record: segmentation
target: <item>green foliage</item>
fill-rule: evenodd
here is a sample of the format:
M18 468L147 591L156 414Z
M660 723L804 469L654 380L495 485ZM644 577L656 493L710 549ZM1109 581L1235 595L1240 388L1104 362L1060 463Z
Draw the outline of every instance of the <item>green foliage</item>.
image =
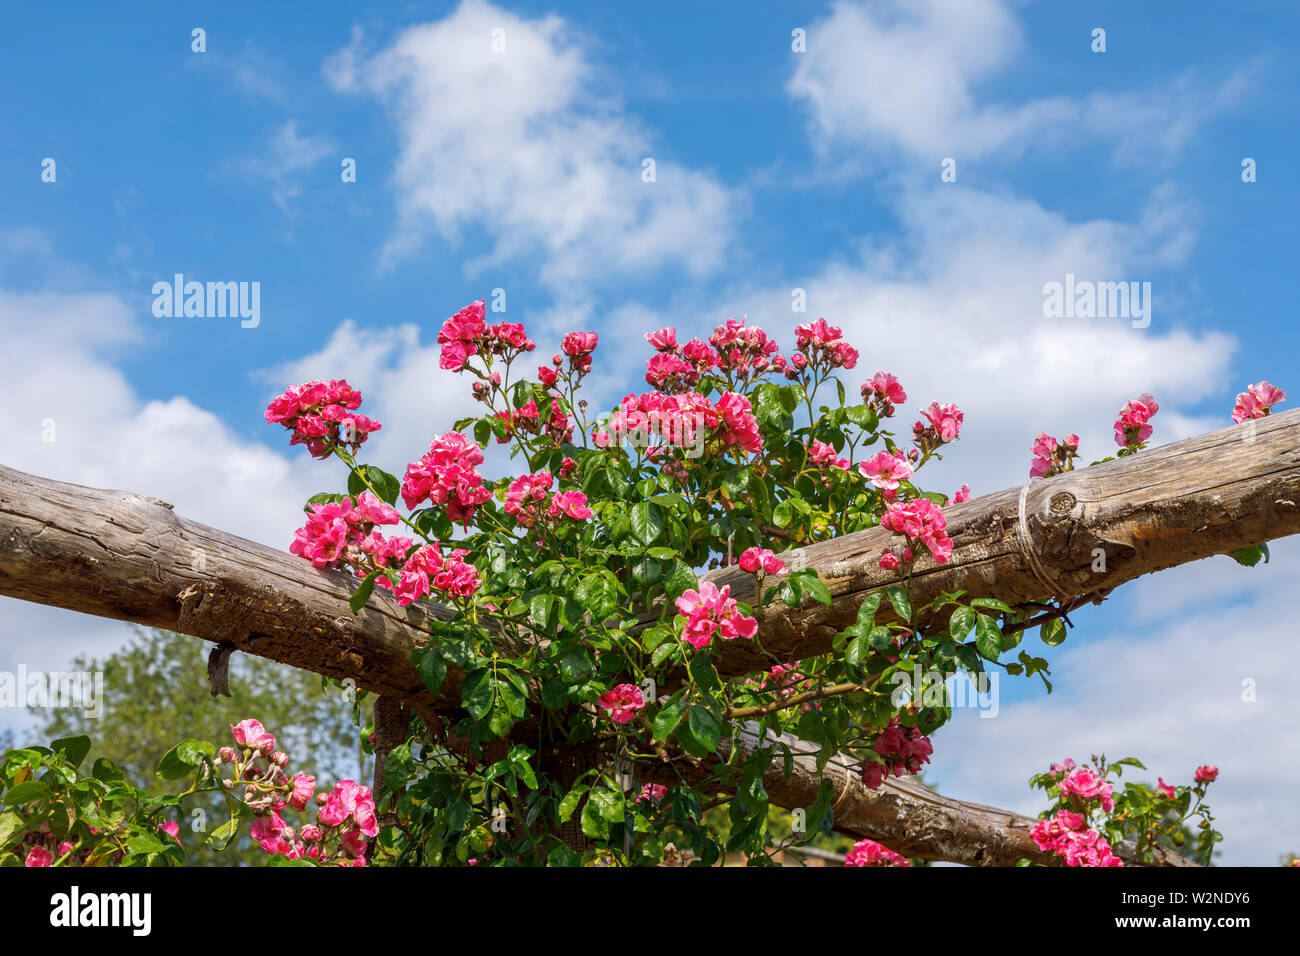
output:
M193 735L201 749L230 744L230 726L252 715L278 730L279 746L293 755L296 764L314 768L325 777L369 780L373 759L363 738L370 720L370 703L363 694L349 695L336 685L323 689L321 677L253 656L236 654L230 660L230 697L211 696L205 669L209 646L186 636L158 630L139 629L128 644L101 661L80 657L71 664L76 671L103 671L103 714L95 718L78 708L32 709L40 723L32 735L40 739L81 736L92 740L94 759L106 759L119 769L125 782L153 798L180 792L176 781L189 773L193 766L176 754L178 727ZM216 793L200 793L190 798L189 808L202 813L178 818L188 863L203 865L263 864L266 855L243 833L222 853L205 841L208 831L195 831L196 824L212 828L228 817L225 799ZM178 776L155 775L163 756L168 771Z

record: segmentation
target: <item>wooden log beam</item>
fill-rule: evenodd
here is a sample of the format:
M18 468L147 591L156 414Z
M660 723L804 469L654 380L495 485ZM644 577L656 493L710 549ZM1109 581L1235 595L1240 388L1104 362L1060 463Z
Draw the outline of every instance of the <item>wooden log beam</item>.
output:
M360 582L344 572L317 569L298 557L205 526L176 515L171 506L159 499L125 492L97 490L27 475L0 465L0 595L182 633L335 678L354 680L357 687L412 704L436 727L438 711L460 707L458 675L450 674L437 699L429 693L409 663L411 651L426 640L428 619L446 612L427 606L400 607L378 590L356 616L346 603Z
M1130 457L1032 482L1024 495L1023 545L1020 518L1021 488L1013 488L944 508L955 549L946 565L937 565L927 553L917 564L911 583L914 604L921 606L943 591L966 590L971 597L996 597L1017 608L1056 597L1100 599L1119 585L1140 576L1300 532L1300 408L1149 450ZM881 571L877 563L884 547L903 540L885 529L875 528L782 553L791 570L814 567L833 595L832 606L810 604L797 611L777 601L761 613L759 636L765 650L788 661L830 652L834 635L854 622L859 604L871 591L898 581L898 573ZM766 667L767 661L751 641L726 641L717 651L718 672L733 677ZM753 604L757 599L753 576L733 566L707 575L719 586L730 584L733 596Z
M783 759L776 759L762 780L771 802L787 809L810 807L817 799L824 778L833 785L832 807L835 830L851 837L872 839L907 857L977 866L1014 866L1021 857L1038 862L1047 859L1029 835L1037 820L1017 813L950 798L930 790L911 778L887 778L875 792L866 788L850 760L840 756L832 757L821 774L817 770L813 747L787 735L780 738L794 753L792 774L786 779ZM1116 847L1115 851L1128 865L1197 866L1195 862L1174 853L1157 850L1153 864L1138 864L1132 845ZM763 745L755 724L749 722L740 730L736 745L743 760ZM732 743L723 741L724 759Z

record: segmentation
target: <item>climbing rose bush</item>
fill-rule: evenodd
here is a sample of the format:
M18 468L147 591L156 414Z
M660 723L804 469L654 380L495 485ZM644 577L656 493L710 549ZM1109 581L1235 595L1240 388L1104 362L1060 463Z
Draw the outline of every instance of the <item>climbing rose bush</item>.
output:
M392 472L358 460L356 434L308 431L313 455L336 458L346 468L347 490L314 495L291 550L319 566L345 569L362 580L351 602L357 611L379 587L405 606L434 600L450 613L431 618L431 643L413 660L430 693L460 701L433 726L415 717L409 740L390 755L380 801L401 823L376 836L386 854L403 863L641 865L686 860L708 866L728 850L771 864L764 772L790 759L795 738L824 761L837 752L855 759L866 787L922 772L934 752L931 736L953 713L946 693L896 702L894 674L933 670L978 675L988 667L1047 680L1048 662L1023 646L1029 612L958 590L917 606L910 595L914 572L951 561L945 495L917 485L919 472L959 440L966 420L962 409L935 396L900 431L892 421L911 399L902 382L886 371L853 377L864 356L825 318L798 325L787 348L761 328L733 318L698 336L668 326L647 332L644 383L602 413L580 392L598 360L600 337L592 331L567 332L547 363L530 359L537 346L519 323L491 323L480 300L448 317L438 334L441 367L462 375L481 410L434 438L427 454ZM875 560L885 579L822 653L787 660L762 645L762 619L832 602L817 574L782 559L791 548L877 526L893 537ZM289 387L266 417L297 429L296 415L338 416L314 400L337 392L354 418L361 398L342 382ZM1122 457L1145 448L1159 404L1146 393L1122 406L1113 429ZM1032 474L1042 478L1073 469L1079 440L1037 436ZM1109 802L1101 782L1085 775L1061 783L1061 800ZM833 825L829 783L808 812L809 839ZM1238 405L1262 415L1282 394L1261 382ZM731 818L726 840L715 839L702 814L721 800ZM1065 637L1058 615L1048 614L1040 635L1048 647ZM1062 817L1053 838L1083 845L1074 817ZM1074 859L1108 860L1100 830ZM890 852L860 843L852 859L877 866ZM560 831L577 825L590 849L580 851Z
M1151 863L1158 850L1191 856L1208 866L1215 846L1224 836L1213 828L1213 817L1205 798L1208 786L1218 777L1218 769L1208 765L1196 769L1192 786L1174 786L1157 777L1156 786L1128 781L1121 791L1115 788L1126 766L1146 770L1141 762L1131 757L1109 763L1102 757L1094 756L1090 766L1081 766L1069 758L1030 780L1030 785L1044 790L1055 802L1042 814L1031 835L1037 846L1057 864L1072 867L1119 867L1124 865L1115 849L1126 843L1132 859Z
M431 646L414 663L432 694L455 687L462 707L440 726L412 725L412 739L389 758L385 792L403 826L379 835L401 862L659 864L671 842L675 853L708 864L728 849L768 860L764 770L790 751L783 734L857 758L864 783L919 773L934 751L928 736L952 714L946 705L893 706L891 677L901 669L937 666L978 672L1020 642L1000 628L1024 616L997 601L972 605L961 591L913 608L907 583L916 568L948 561L953 549L943 509L949 498L916 485L917 473L960 437L965 413L940 399L918 406L914 423L897 433L889 421L909 401L904 386L888 371L846 381L863 357L825 318L798 325L788 348L743 318L691 337L670 326L646 333L645 385L600 413L580 391L599 357L600 336L583 330L566 333L549 362L529 361L537 346L520 324L490 322L481 300L447 318L438 334L441 367L461 374L482 411L434 437L427 454L392 471L359 461L352 431L309 436L347 469L347 490L314 495L290 549L318 567L342 569L359 578L354 611L379 587L404 606L434 600L452 613L432 624ZM790 568L780 555L793 547L880 525L897 540L880 558L893 577L824 654L789 662L763 647L758 624L765 613L830 603L831 594L813 570ZM293 385L268 408L267 420L295 428L320 393L341 394L354 418L363 401L345 382ZM746 721L767 741L742 759L705 764ZM713 840L701 817L720 789L734 817L725 845ZM939 640L918 634L920 616L965 610ZM558 833L574 818L593 849L584 859ZM829 828L829 787L809 813L813 835ZM568 769L558 756L573 747L589 751L591 769ZM1023 653L1020 672L1043 673L1047 662ZM740 665L727 658L731 645L748 647ZM725 580L700 579L704 569L727 569ZM982 643L969 638L978 620Z

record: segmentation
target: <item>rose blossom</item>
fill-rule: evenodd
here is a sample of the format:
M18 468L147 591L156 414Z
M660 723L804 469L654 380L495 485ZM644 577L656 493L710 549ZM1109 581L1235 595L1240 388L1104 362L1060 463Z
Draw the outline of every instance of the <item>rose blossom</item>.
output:
M598 704L602 709L609 710L611 719L618 724L626 724L634 719L636 711L646 705L641 689L636 685L625 683L616 686L599 697Z

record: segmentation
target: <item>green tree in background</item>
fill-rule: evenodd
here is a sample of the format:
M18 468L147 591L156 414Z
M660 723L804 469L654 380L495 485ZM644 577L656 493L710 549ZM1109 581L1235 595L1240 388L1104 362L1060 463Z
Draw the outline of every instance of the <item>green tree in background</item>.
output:
M264 659L237 653L230 659L229 697L211 697L207 675L208 643L167 631L136 629L136 637L102 662L82 656L74 659L71 670L103 673L103 714L98 718L88 717L81 708L29 709L38 721L37 728L16 734L39 742L82 733L92 738L91 760L102 755L116 762L131 782L155 795L175 789L155 776L157 761L185 734L210 741L218 747L231 744L230 725L248 717L258 718L277 739L278 746L290 755L294 769L316 774L322 786L347 777L369 785L374 762L362 740L369 732L371 702L362 691L352 695L336 685L323 688L321 677ZM263 853L245 832L223 852L202 845L203 834L193 832L193 818L178 820L188 865L233 865L262 862ZM218 798L206 804L208 829L215 828L227 818L225 803Z

